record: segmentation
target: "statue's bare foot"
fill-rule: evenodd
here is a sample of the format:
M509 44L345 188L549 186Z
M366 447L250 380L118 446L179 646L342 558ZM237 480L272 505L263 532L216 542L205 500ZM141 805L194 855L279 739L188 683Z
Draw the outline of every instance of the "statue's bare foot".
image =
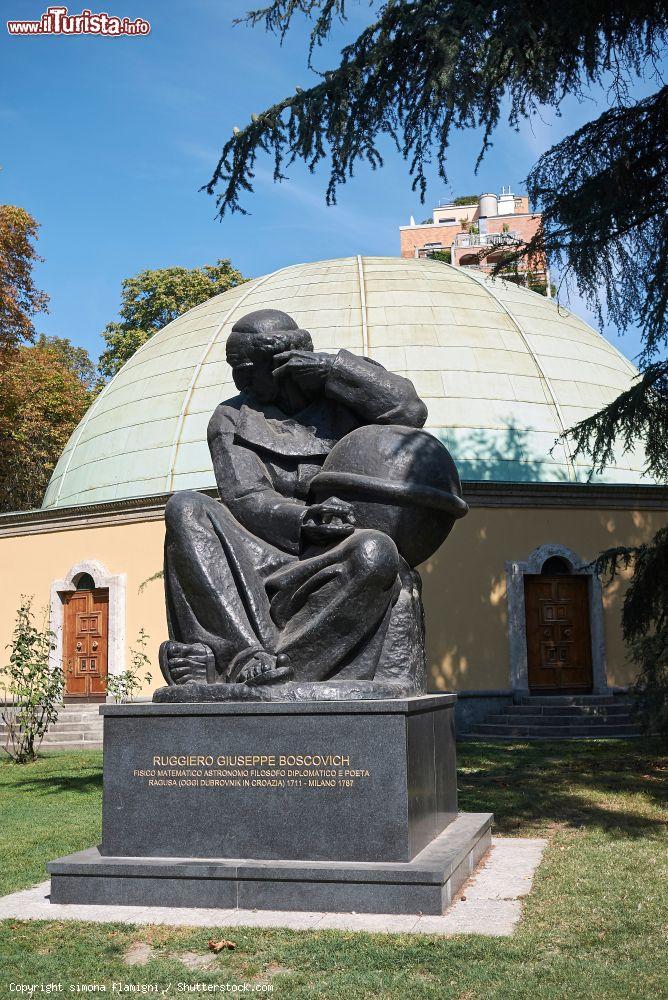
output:
M269 684L287 680L292 677L293 671L285 654L274 655L263 650L249 650L237 656L230 666L227 675L228 683L245 683L249 685L258 685Z
M253 661L241 673L239 680L250 685L262 685L275 683L288 680L293 676L293 670L286 655L280 654L274 658L274 664Z
M159 652L159 661L163 675L169 684L184 684L190 682L208 683L209 678L213 676L214 664L213 651L203 643L186 644L172 641L166 641L161 644Z

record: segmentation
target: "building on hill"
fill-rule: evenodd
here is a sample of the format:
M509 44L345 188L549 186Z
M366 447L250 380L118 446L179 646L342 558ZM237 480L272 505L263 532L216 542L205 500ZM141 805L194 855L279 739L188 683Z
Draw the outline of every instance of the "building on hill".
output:
M668 490L643 479L643 453L619 454L603 476L590 478L588 465L558 439L563 430L617 396L637 376L634 366L589 325L549 299L471 268L449 266L430 259L352 257L291 266L234 288L187 312L148 340L101 392L73 434L53 474L41 510L0 515L0 646L8 643L21 594L35 594L37 606L50 603L55 636L54 667L72 665L66 697L79 702L105 698L106 674L122 670L140 628L149 633L154 669L145 697L162 681L154 659L167 630L161 579L164 505L172 492L187 488L214 492L215 482L206 440L207 421L218 402L236 394L225 358L225 340L235 321L256 308L284 309L312 334L317 350L349 349L410 378L429 408L427 428L449 448L458 464L470 510L438 553L422 567L430 684L433 690L456 690L479 714L524 692L606 692L634 680L619 626L625 579L603 590L589 563L604 547L643 543L668 521Z
M450 203L441 203L432 211L432 218L416 225L412 217L409 226L400 226L401 257L406 258L436 257L456 267L474 267L488 273L511 251L529 242L540 229L542 214L530 212L527 196L513 195L509 188L503 188L501 195L490 193L456 199ZM551 297L549 272L545 256L509 265L503 277Z

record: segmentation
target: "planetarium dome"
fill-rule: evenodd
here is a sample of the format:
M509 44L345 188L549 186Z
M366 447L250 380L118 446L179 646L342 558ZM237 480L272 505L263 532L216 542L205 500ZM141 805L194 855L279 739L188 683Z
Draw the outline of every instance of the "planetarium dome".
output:
M236 393L225 357L225 340L235 321L250 310L272 307L288 312L312 334L316 350L346 349L368 356L412 380L430 410L426 426L454 454L462 479L513 482L586 482L590 467L555 440L565 428L593 413L629 386L637 370L605 339L575 315L538 294L469 269L459 269L436 261L385 257L353 257L287 267L223 293L182 315L148 340L99 394L73 433L53 473L42 507L62 507L216 486L206 441L207 422L217 403ZM637 452L619 456L598 481L640 483L645 458Z

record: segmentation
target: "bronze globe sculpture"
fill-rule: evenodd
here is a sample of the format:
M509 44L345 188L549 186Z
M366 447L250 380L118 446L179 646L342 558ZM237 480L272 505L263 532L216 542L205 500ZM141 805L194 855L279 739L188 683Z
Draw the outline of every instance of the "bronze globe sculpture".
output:
M455 464L449 452L434 436L424 430L398 425L366 425L353 430L336 444L325 460L322 469L311 482L309 500L320 503L333 496L352 503L356 527L380 530L393 539L402 557L413 568L432 556L447 537L456 521L469 511L461 496L461 484Z

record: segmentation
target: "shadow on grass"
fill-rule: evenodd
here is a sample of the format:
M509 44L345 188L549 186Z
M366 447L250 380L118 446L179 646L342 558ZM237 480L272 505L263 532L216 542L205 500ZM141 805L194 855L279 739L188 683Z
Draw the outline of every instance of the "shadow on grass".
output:
M102 791L102 775L93 773L73 776L58 775L28 776L21 778L21 788L39 794L77 793L85 795L95 791Z
M460 809L468 811L494 811L496 832L513 835L558 826L598 828L620 837L637 837L666 830L666 822L648 814L652 808L664 806L668 800L668 757L665 747L654 741L588 741L530 744L519 741L515 744L467 743L458 745Z
M36 761L24 764L17 764L5 760L0 768L0 787L8 793L27 793L35 796L64 794L71 793L85 795L100 791L102 787L102 775L101 754L98 761L76 751L66 752L62 751L57 754L40 754Z

